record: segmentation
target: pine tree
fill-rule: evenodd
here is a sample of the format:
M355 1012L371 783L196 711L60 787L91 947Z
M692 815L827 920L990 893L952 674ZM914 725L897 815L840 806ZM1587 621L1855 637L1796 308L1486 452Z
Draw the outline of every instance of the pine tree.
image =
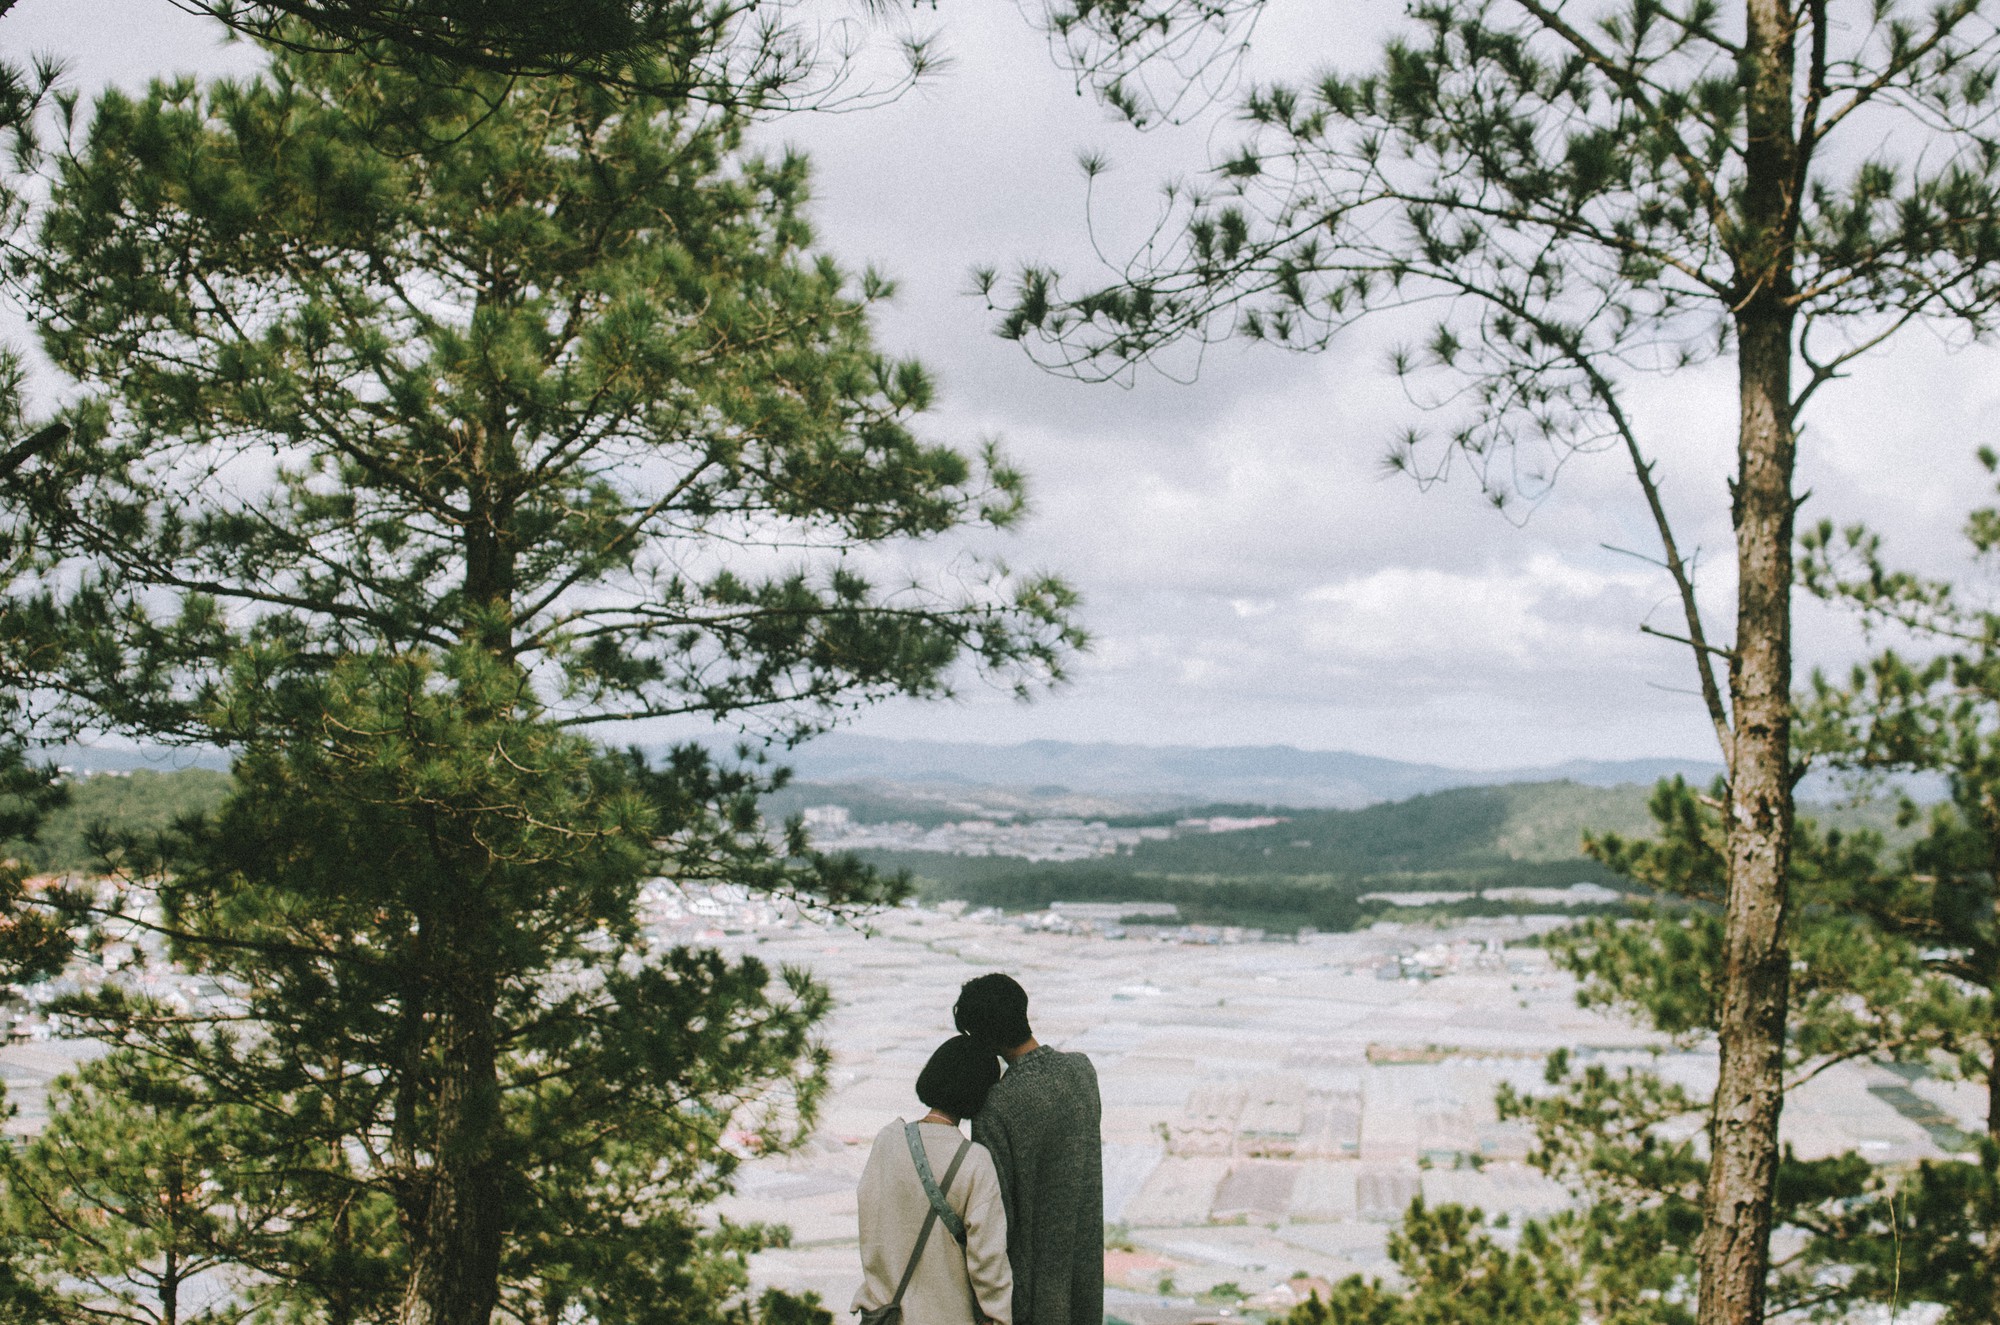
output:
M237 793L208 826L189 825L159 858L128 843L120 902L71 896L78 917L154 936L222 993L184 1014L111 985L69 1005L91 1029L261 1109L289 1235L246 1260L258 1299L303 1319L483 1325L500 1306L520 1321L694 1322L719 1311L759 1230L704 1230L696 1210L728 1182L732 1128L782 1147L809 1126L825 1063L810 1034L826 994L803 976L649 942L640 905L646 879L729 881L838 905L895 896L898 883L764 835L755 804L772 779L684 748L663 766L602 753L577 733L596 724L692 714L796 739L881 696L947 694L966 661L1023 689L1052 676L1079 640L1062 583L957 569L949 588L871 577L925 539L1020 513L1021 480L998 459L919 440L910 424L933 390L919 365L887 360L869 344L867 305L887 283L852 280L808 246L804 161L744 156L741 115L588 80L430 79L390 46L347 57L278 48L268 77L105 97L64 154L30 270L50 356L90 392L73 415L89 459L65 517L74 588L13 617L80 715L149 737L222 743L237 752Z
M469 648L438 669L413 658L357 657L337 665L327 685L286 695L301 711L276 722L284 741L250 746L237 762L238 791L214 820L190 822L150 874L136 852L124 862L146 903L95 919L163 939L180 965L223 991L213 1003L181 1009L139 989L108 986L59 1005L86 1027L249 1107L247 1174L284 1174L275 1190L251 1189L279 1212L278 1231L240 1251L247 1300L304 1320L484 1320L499 1306L512 1319L556 1325L573 1306L603 1324L707 1320L740 1282L740 1256L765 1244L758 1230L702 1231L699 1209L725 1190L746 1133L764 1150L784 1150L810 1125L826 1062L810 1035L827 994L802 976L651 941L642 930L643 891L656 869L681 882L730 881L766 891L840 888L841 879L788 864L769 842L745 831L763 784L685 751L666 770L604 754L519 707L519 678ZM244 704L275 702L253 687Z
M1394 465L1429 480L1468 460L1498 504L1544 491L1568 456L1606 448L1624 453L1650 511L1683 613L1694 675L1727 765L1728 881L1718 1004L1721 1080L1711 1115L1700 1294L1702 1325L1745 1325L1763 1318L1791 961L1785 943L1793 818L1791 613L1797 441L1805 404L1857 357L1917 319L1990 326L2000 252L1993 14L1975 0L1924 8L1884 2L1849 13L1817 1L1754 0L1729 12L1703 0L1558 6L1535 0L1427 0L1370 73L1252 89L1242 108L1250 133L1197 184L1169 189L1170 210L1153 242L1110 284L1078 292L1031 268L1008 298L1002 334L1031 341L1053 366L1086 376L1112 376L1181 342L1240 336L1311 351L1375 311L1424 304L1445 309L1425 343L1400 355L1398 369L1456 378L1442 398L1458 412L1437 439L1413 431L1391 452ZM1638 373L1679 369L1720 355L1734 361L1738 389L1737 468L1726 497L1736 534L1737 601L1732 637L1712 641L1626 391ZM1161 111L1163 72L1256 18L1258 0L1094 0L1051 8L1055 29L1116 106L1137 120Z
M1878 833L1825 830L1802 818L1792 862L1787 944L1794 961L1786 1050L1787 1086L1849 1060L1950 1064L1983 1083L1985 1069L1966 1053L1968 1029L1982 1024L1988 993L1963 980L1937 935L1911 923L1931 889L1922 847L1892 850ZM1916 1180L1852 1152L1805 1161L1786 1151L1779 1158L1773 1225L1786 1231L1785 1252L1770 1268L1766 1295L1774 1313L1840 1316L1865 1303L1942 1303L1954 1322L1989 1319L1991 1303L1967 1266L1990 1239L1990 1213L1974 1195L1983 1188L1981 1164L1956 1162L1922 1166ZM1562 1053L1551 1057L1543 1093L1501 1092L1501 1113L1531 1121L1540 1141L1533 1162L1584 1196L1592 1219L1620 1233L1591 1247L1580 1267L1598 1274L1648 1276L1650 1288L1618 1297L1664 1310L1692 1289L1709 1161L1695 1124L1713 1106L1708 1098L1646 1070L1575 1064ZM1641 840L1609 835L1589 840L1590 852L1647 888L1653 897L1636 920L1593 920L1551 936L1559 962L1579 977L1581 1002L1640 1022L1690 1049L1710 1044L1718 1028L1727 860L1720 787L1705 794L1676 778L1658 786L1651 802L1657 832Z
M1927 1001L1931 1031L1928 1066L1982 1086L1988 1103L1978 1161L1924 1165L1896 1202L1879 1204L1854 1229L1855 1242L1876 1252L1863 1263L1874 1294L1887 1299L1898 1280L1950 1308L1953 1323L1993 1319L2000 1310L2000 988L2000 714L2000 618L1965 586L1894 570L1885 563L1880 538L1858 523L1840 530L1825 520L1804 537L1803 582L1816 595L1854 610L1871 631L1887 627L1902 631L1930 656L1885 650L1837 680L1814 674L1799 741L1808 758L1868 781L1892 774L1943 776L1949 796L1927 807L1899 789L1901 821L1918 833L1895 884L1855 896L1852 907L1909 947L1912 963L1941 994ZM1973 510L1964 529L1975 564L1987 563L2000 546L2000 512L1990 506ZM1979 456L1989 471L2000 468L2000 455L1983 449Z
M443 89L377 61L278 53L271 75L244 83L157 85L138 101L110 92L61 166L30 272L48 353L93 394L77 411L95 472L75 475L65 535L88 580L53 613L21 613L17 652L51 654L43 679L76 695L96 721L227 745L249 734L212 701L233 668L253 664L276 686L360 647L448 649L465 639L535 676L559 721L596 724L689 714L749 720L795 737L879 696L948 694L962 658L1025 686L1052 676L1076 639L1063 584L964 564L939 585L875 582L867 549L901 549L967 524L1008 525L1022 512L1021 477L997 458L920 440L909 425L934 392L920 364L885 359L868 341L867 302L890 292L879 276L855 282L807 245L804 160L741 156L741 119L571 81Z
M26 1259L39 1280L61 1287L45 1305L51 1318L68 1321L124 1321L139 1325L231 1325L246 1318L247 1309L220 1274L235 1246L265 1214L231 1170L241 1159L231 1139L233 1108L195 1095L167 1066L138 1056L121 1054L87 1064L56 1083L51 1094L48 1124L21 1152L4 1160L4 1216L8 1231L31 1249Z

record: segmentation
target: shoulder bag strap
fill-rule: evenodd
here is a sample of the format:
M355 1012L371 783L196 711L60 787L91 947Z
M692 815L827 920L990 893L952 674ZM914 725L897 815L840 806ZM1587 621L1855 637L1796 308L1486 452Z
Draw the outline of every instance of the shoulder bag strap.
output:
M917 1124L907 1123L906 1136L931 1205L927 1212L910 1258L889 1306L899 1306L912 1279L933 1226L939 1220L941 1208L962 1231L963 1225L954 1212L950 1212L932 1179ZM955 1175L970 1144L963 1142L947 1171L945 1181L947 1187Z
M945 1225L954 1238L962 1246L966 1243L967 1234L963 1220L949 1205L945 1196L971 1144L961 1138L961 1144L947 1170L941 1185L934 1179L917 1124L909 1122L906 1126L906 1136L919 1177L925 1189L932 1211Z
M926 1245L931 1230L937 1219L935 1209L927 1212L918 1237L905 1270L890 1302L886 1305L890 1307L899 1307Z
M930 1216L944 1221L963 1250L967 1241L967 1233L962 1219L948 1204L945 1195L970 1148L970 1142L963 1140L947 1169L941 1184L933 1178L928 1159L916 1124L906 1124L906 1134L917 1170L931 1206ZM967 1266L967 1283L973 1322L981 1322L987 1320Z

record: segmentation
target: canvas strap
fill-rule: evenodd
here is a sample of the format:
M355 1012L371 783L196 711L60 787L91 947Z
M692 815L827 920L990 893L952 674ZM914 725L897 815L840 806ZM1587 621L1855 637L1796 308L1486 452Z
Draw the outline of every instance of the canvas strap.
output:
M962 1247L966 1243L967 1235L963 1219L949 1206L945 1195L971 1143L961 1140L961 1144L946 1172L942 1185L934 1178L921 1137L918 1123L907 1123L906 1137L920 1180L924 1187L932 1211Z
M927 1213L909 1260L889 1306L899 1307L918 1264L933 1226L939 1220L941 1211L949 1216L948 1227L956 1225L955 1237L962 1243L964 1237L962 1220L945 1204L942 1193L932 1176L916 1123L908 1123L906 1127L906 1136L931 1205ZM943 1184L948 1188L969 1148L969 1142L963 1142L947 1169Z

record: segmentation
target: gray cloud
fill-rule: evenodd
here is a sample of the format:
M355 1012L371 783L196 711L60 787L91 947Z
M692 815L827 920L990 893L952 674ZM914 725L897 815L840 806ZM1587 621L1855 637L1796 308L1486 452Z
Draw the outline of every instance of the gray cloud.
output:
M1656 542L1621 457L1580 457L1521 528L1491 513L1464 475L1428 492L1378 471L1385 440L1420 417L1384 367L1395 327L1364 329L1311 358L1233 345L1215 349L1194 386L1142 374L1131 387L1057 381L991 334L991 315L966 291L972 266L1048 262L1085 276L1095 262L1077 153L1101 149L1115 165L1098 186L1097 235L1112 255L1144 230L1163 179L1194 170L1231 128L1218 119L1136 136L1082 96L1013 6L960 3L916 13L939 28L956 64L929 85L878 111L789 117L764 130L765 143L799 145L816 161L816 225L823 243L852 268L876 263L901 283L879 321L885 344L930 363L944 387L934 429L967 440L997 434L1032 475L1037 512L1019 533L974 544L1019 566L1063 570L1083 588L1097 645L1068 687L1028 707L974 685L957 705L889 704L860 717L858 730L881 735L1005 741L1044 737L1160 743L1289 743L1480 767L1650 755L1713 756L1685 654L1637 632L1642 620L1675 629L1679 619L1664 576L1601 545L1652 553ZM1904 562L1938 573L1966 571L1956 532L1967 508L1990 493L1972 450L1994 439L2000 384L1990 349L1953 349L1918 331L1823 393L1808 420L1801 470L1809 518L1870 519ZM1636 383L1631 397L1687 548L1702 553L1704 601L1722 629L1733 597L1726 489L1734 435L1734 382L1724 367ZM242 67L251 59L161 0L23 0L0 24L0 46L69 53L84 87L167 69ZM1260 32L1251 71L1295 73L1322 60L1357 65L1401 8L1277 2ZM1798 614L1801 663L1839 666L1864 647L1851 622L1809 603Z

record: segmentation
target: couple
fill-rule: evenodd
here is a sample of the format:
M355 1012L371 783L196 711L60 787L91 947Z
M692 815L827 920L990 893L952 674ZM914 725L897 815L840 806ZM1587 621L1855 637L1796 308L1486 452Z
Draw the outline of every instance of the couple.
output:
M1103 1313L1103 1209L1100 1104L1095 1071L1084 1054L1058 1052L1035 1041L1027 1016L1028 995L1013 978L996 972L965 983L952 1012L959 1034L939 1047L916 1080L916 1095L931 1111L914 1124L896 1120L877 1136L859 1188L860 1247L865 1278L853 1304L866 1325L1101 1325ZM970 1143L957 1130L965 1118L973 1120Z

